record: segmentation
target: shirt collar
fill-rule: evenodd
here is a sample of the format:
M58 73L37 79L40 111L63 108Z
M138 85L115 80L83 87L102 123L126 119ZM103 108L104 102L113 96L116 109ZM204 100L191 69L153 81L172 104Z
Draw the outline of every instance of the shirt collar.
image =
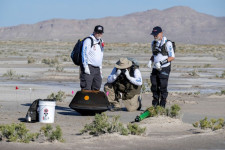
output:
M94 44L101 42L100 41L100 39L96 39L94 35L92 33L90 36L93 40Z
M165 42L166 44L167 38L165 37L163 37L161 41L158 41L160 44L161 47Z

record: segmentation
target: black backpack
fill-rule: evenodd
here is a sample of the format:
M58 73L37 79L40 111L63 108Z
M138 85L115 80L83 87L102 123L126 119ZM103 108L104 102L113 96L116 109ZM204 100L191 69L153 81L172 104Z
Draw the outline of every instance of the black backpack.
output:
M176 46L174 41L169 40L167 40L167 42L170 41L172 44L174 52L174 54L176 50Z
M81 56L82 51L83 43L87 38L91 39L91 48L93 45L93 39L91 37L87 37L82 40L80 38L75 45L72 52L71 53L71 58L75 65L80 66L82 63L82 54Z
M29 108L27 114L26 113L26 118L27 122L38 122L39 120L39 114L37 110L39 104L39 100L40 100L42 99L38 99L34 101Z
M175 42L174 42L170 40L168 40L162 45L161 50L160 52L158 49L153 49L153 55L158 55L156 54L160 53L164 56L168 56L168 53L166 49L166 45L168 41L170 41L172 44L174 52L175 54L176 47ZM153 44L153 48L155 43L156 45L156 43L155 41Z

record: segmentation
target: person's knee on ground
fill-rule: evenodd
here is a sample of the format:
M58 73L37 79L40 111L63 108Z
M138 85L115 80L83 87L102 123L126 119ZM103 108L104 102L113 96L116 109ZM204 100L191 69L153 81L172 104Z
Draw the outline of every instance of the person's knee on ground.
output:
M111 104L112 108L121 108L120 104L118 99L116 99L115 94L114 87L113 89L113 84L107 83L104 85L104 90L108 98L109 103Z
M139 93L138 95L136 95L132 98L131 99L123 100L123 102L128 112L129 110L129 112L136 111L137 110L139 106L139 102L138 99L140 95Z

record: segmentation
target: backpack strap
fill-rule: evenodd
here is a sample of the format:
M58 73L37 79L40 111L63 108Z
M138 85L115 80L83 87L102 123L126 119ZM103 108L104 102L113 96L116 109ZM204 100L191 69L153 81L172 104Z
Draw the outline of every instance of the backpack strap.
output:
M171 41L167 39L165 43L163 44L161 48L161 52L160 53L164 56L168 56L168 53L166 45L168 41L172 42Z
M87 39L90 39L91 41L91 47L92 47L94 42L93 39L94 38L91 38L90 36L85 38L84 37L83 42Z
M170 41L172 45L174 52L175 54L176 48L175 42L171 41L172 40L167 40L165 43L165 47L168 41L169 42Z

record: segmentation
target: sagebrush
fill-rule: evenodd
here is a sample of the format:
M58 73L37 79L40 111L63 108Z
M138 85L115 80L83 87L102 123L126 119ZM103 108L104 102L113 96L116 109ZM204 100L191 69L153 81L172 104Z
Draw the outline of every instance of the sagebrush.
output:
M51 125L47 124L47 125L42 127L40 130L40 134L44 134L44 136L48 139L46 140L51 142L56 140L62 142L64 142L64 139L62 137L62 131L60 127L60 126L57 125L55 130L53 130L53 127Z
M169 117L176 118L178 116L179 116L181 108L180 107L178 104L176 104L172 105L170 108L166 108L159 106L155 106L157 107L152 106L147 109L150 113L150 116L149 117L159 116L160 115L164 115Z
M43 135L45 137L46 141L52 142L58 140L56 141L64 142L64 140L62 137L62 131L60 127L61 126L56 126L56 128L57 129L53 130L53 127L50 125L43 126L38 133L30 133L30 132L26 127L24 123L15 124L13 123L14 124L4 125L0 125L0 141L16 142L29 143L30 141L34 141L40 138L38 137Z
M48 98L46 99L54 99L54 100L62 102L66 97L66 96L65 92L60 90L61 91L59 91L56 93L52 93L46 97Z
M140 127L136 124L129 124L125 127L119 120L120 116L113 116L112 120L110 121L108 117L105 113L101 113L103 114L97 114L95 115L95 119L90 124L86 124L82 130L81 129L81 134L87 132L91 135L95 135L96 136L101 135L107 133L115 133L115 132L120 134L123 135L133 134L134 135L140 135L145 133L146 128L142 128Z
M225 126L224 118L215 119L213 118L209 120L208 119L206 116L205 118L201 120L194 123L193 124L194 127L204 129L210 129L214 131L222 128Z
M14 123L10 125L0 125L0 132L2 136L2 140L5 140L9 142L18 142L29 143L30 141L34 141L37 137L40 134L36 133L29 133L29 131L26 127L24 123L14 124Z

